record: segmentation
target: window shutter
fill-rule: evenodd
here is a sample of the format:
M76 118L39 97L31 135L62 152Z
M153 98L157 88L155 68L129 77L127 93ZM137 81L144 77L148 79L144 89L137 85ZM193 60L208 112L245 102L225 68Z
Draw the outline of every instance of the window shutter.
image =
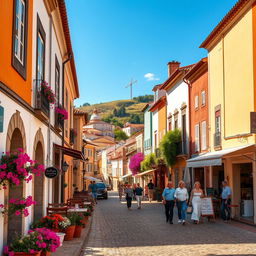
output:
M201 124L202 128L201 126L202 132L201 140L202 150L206 150L206 121L203 121Z
M195 126L195 152L198 152L199 150L199 126L197 123Z

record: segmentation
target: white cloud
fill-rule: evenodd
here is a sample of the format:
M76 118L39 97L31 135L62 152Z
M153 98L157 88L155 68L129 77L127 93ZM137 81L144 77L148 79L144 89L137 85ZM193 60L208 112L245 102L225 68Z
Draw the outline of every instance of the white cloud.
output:
M147 81L156 81L161 80L159 78L155 77L155 74L151 73L147 73L144 75L144 79L145 77Z

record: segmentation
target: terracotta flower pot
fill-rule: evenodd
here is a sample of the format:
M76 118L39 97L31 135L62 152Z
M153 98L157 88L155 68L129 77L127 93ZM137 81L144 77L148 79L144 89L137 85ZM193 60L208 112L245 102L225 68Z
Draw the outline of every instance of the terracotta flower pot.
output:
M84 217L81 221L82 225L83 223L83 228L85 228L85 227L88 222L88 216L84 216Z
M74 235L75 229L76 226L70 226L65 230L65 234L66 234L64 238L64 241L67 241L72 240Z
M82 227L83 226L75 226L74 238L80 238L81 237Z
M41 254L41 256L50 256L51 252L47 251L42 251Z
M41 255L41 251L33 253L23 252L14 252L14 256L40 256Z

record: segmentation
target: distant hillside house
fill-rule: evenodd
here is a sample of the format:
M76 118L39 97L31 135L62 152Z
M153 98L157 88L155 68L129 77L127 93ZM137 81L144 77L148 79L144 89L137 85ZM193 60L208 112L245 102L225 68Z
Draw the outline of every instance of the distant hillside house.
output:
M139 131L143 130L144 126L144 124L132 124L128 122L127 122L122 130L126 133L127 136L130 136L135 133Z
M113 134L114 126L106 122L102 121L99 115L98 116L98 112L95 108L88 124L83 127L84 128L84 132L86 132L100 136L105 136L114 137L114 132Z

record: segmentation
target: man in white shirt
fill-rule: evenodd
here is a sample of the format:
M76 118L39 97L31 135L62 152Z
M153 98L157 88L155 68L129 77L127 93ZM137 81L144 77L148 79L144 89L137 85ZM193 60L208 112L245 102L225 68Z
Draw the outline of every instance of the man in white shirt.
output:
M177 188L176 188L174 196L176 200L176 204L178 209L178 219L179 217L178 223L183 223L181 224L185 225L186 216L187 204L189 197L187 190L185 187L185 183L184 181L180 181L179 183L179 187Z

